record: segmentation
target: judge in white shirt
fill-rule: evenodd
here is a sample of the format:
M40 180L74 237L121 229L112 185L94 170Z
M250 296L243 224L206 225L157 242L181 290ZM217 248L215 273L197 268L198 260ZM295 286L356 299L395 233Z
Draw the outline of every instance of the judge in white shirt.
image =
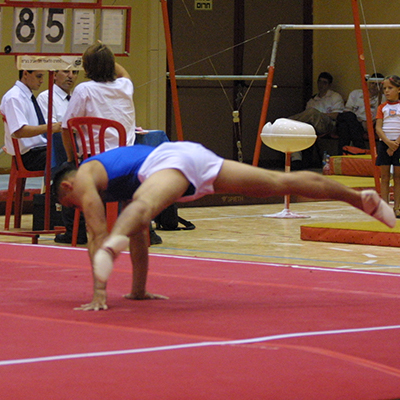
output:
M52 121L61 123L67 109L72 93L73 88L76 82L78 75L78 71L66 70L57 70L54 75L53 96ZM67 157L65 151L62 140L61 130L53 135L52 140L52 161L51 166L52 170L60 166L63 162L67 161ZM44 116L47 122L48 112L48 105L49 91L45 90L39 94L37 100Z
M25 168L32 171L44 170L46 163L46 151L47 139L43 136L47 131L47 126L32 91L38 90L43 82L45 71L41 70L33 71L19 70L19 78L11 89L6 92L2 99L0 107L0 111L4 118L5 122L5 145L8 154L15 155L12 138L18 139L20 151ZM52 132L58 132L61 128L61 123L52 123Z

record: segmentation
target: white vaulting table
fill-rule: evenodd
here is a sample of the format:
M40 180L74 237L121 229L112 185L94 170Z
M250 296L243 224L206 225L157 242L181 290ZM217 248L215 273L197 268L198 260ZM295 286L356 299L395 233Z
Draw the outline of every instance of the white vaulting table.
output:
M272 125L270 122L264 126L260 135L263 143L273 149L285 153L285 172L290 172L291 153L303 150L312 146L316 140L316 134L314 129L310 124L283 118L281 118L276 120ZM283 211L275 214L267 214L263 217L278 218L309 218L309 216L301 214L294 213L289 209L290 201L290 196L285 194L285 207Z

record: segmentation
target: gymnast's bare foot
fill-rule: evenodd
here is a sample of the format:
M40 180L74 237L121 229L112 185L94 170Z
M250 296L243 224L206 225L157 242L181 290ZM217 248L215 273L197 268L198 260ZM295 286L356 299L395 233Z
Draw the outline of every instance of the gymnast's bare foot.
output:
M396 217L391 207L379 197L378 193L373 190L365 190L361 192L362 203L363 205L363 210L368 214L392 228L396 227Z

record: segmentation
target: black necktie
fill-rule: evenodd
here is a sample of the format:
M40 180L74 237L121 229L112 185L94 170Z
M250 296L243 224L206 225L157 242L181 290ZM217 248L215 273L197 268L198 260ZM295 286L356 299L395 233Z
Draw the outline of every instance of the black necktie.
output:
M72 96L68 95L66 97L67 101L69 101L71 97Z
M38 125L41 125L46 124L46 123L40 108L34 95L32 93L31 99L33 103L38 120Z

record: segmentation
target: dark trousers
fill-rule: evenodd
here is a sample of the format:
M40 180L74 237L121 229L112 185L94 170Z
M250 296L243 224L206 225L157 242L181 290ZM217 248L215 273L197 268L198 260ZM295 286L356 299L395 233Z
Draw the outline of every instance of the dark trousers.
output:
M36 171L45 170L46 166L46 161L47 147L38 147L30 150L26 153L21 156L24 165L27 170L32 171ZM62 207L62 218L66 231L65 235L72 238L73 225L75 212L74 208ZM78 240L86 238L86 226L84 218L81 212L81 217L79 223Z
M28 171L38 171L45 170L46 165L46 161L47 147L36 147L38 148L33 148L26 153L21 156L24 166Z
M72 238L73 227L75 212L75 208L71 207L64 207L63 205L62 209L62 213L61 213L64 225L66 229L65 235L69 238ZM87 240L86 231L86 226L83 214L81 211L80 215L78 235L78 241L82 240L83 241Z
M343 147L351 144L352 141L353 146L364 149L365 148L364 135L364 129L362 125L358 120L356 116L353 112L343 112L338 115L336 125L336 132L339 137L338 148L338 154L341 155L343 154Z

